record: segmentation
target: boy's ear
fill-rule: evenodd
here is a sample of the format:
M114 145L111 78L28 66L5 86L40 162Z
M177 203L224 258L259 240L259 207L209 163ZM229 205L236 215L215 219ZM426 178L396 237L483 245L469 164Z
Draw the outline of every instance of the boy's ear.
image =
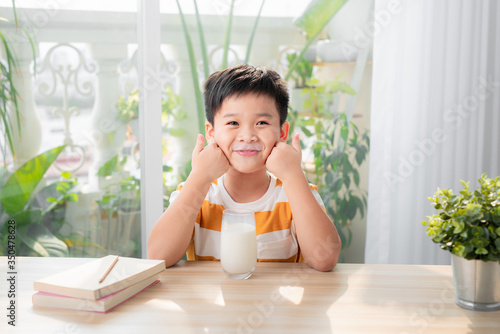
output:
M287 121L281 126L280 135L280 139L281 141L286 142L287 138L288 138L289 128L289 123Z
M214 129L213 125L209 122L206 122L205 125L205 136L208 143L212 143L214 140Z

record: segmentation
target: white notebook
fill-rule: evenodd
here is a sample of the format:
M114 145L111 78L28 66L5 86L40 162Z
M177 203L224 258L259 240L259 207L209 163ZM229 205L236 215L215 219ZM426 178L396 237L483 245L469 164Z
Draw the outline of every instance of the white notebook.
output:
M134 296L158 283L159 274L156 274L127 288L97 300L84 299L65 296L43 292L38 292L34 294L32 300L34 306L68 309L73 310L105 313L110 311Z
M91 261L85 264L57 273L34 282L34 290L43 292L78 298L97 300L128 287L147 278L166 270L164 260L155 260L120 257L112 269L101 284L99 280L111 265L116 256L110 255L105 257Z

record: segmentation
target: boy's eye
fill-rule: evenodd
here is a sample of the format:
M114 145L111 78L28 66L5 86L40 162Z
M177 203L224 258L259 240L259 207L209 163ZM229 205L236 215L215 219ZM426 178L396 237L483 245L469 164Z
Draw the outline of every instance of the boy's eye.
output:
M228 125L237 125L239 124L235 121L231 121L226 124Z
M256 124L259 125L268 125L269 123L265 121L260 121Z

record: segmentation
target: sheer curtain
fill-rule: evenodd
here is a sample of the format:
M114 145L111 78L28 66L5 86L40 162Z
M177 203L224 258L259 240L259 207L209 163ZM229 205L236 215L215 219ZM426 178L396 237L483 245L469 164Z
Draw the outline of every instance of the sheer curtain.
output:
M365 263L426 264L450 264L450 255L431 242L420 222L436 211L426 197L432 196L438 187L445 188L451 187L457 194L462 188L459 180L471 180L471 188L477 186L477 179L483 172L492 177L500 175L500 23L500 3L493 0L392 1L376 0L375 5L371 123L371 141L367 227Z

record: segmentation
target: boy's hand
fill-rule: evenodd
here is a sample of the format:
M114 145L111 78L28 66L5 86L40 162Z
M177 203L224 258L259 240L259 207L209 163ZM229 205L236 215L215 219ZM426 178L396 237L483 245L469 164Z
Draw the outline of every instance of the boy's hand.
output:
M300 144L299 134L294 134L292 141L292 146L288 145L284 142L281 141L276 144L268 158L267 157L266 166L269 171L284 182L291 177L303 174L301 163L302 158Z
M225 155L215 142L211 143L204 147L205 140L203 135L199 134L198 133L197 142L192 154L192 173L195 173L204 177L206 182L211 182L226 173L229 168L229 162Z

